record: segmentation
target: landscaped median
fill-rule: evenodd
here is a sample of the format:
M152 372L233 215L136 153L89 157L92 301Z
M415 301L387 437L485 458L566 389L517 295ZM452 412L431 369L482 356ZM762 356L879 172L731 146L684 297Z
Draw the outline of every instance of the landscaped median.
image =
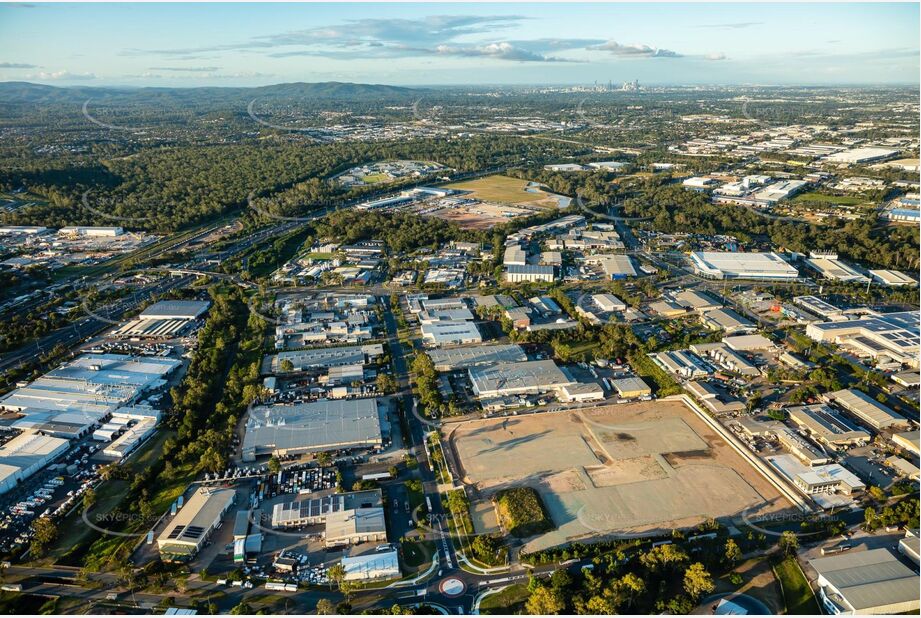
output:
M788 557L774 566L774 573L781 586L788 615L817 615L821 613L814 594L801 568L794 557Z

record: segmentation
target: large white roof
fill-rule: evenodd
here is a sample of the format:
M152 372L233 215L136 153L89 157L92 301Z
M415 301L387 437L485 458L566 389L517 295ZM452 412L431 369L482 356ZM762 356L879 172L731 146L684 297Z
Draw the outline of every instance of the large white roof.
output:
M716 252L699 251L691 253L691 259L697 269L711 276L726 276L740 278L795 278L799 275L798 271L777 254L773 252L762 253Z

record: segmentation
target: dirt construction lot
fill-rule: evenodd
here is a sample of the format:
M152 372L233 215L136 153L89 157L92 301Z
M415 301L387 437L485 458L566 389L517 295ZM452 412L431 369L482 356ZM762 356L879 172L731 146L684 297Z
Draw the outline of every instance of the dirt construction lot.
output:
M466 483L476 484L484 501L503 487L528 485L537 489L558 529L528 541L526 552L584 538L614 535L648 534L696 524L708 517L731 517L748 510L754 514L790 508L789 503L708 426L680 401L657 402L615 405L557 414L544 414L479 421L464 424L449 436Z

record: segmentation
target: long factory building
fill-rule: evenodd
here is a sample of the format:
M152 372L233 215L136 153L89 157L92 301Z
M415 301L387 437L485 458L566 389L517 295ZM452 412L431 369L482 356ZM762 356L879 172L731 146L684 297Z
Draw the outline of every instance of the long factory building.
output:
M224 515L235 501L236 493L235 489L203 487L199 487L174 518L169 521L157 540L158 548L162 558L168 561L187 561L197 554L220 523Z
M854 389L844 389L822 395L823 399L843 409L866 426L876 431L887 429L907 429L910 425L909 421L861 391Z
M385 407L379 405L376 399L350 399L346 400L327 400L290 405L282 404L256 407L250 413L246 421L242 450L243 461L251 462L261 455L287 456L333 450L352 449L373 449L382 447L389 439L389 424Z
M165 386L170 375L182 365L181 360L158 357L120 355L116 354L85 354L60 366L28 384L14 390L0 400L0 411L17 413L21 417L11 423L12 428L35 430L54 436L71 439L85 435L93 425L98 423L120 408L133 405L146 395Z
M833 343L850 348L862 356L871 357L879 363L893 362L897 364L918 368L921 349L921 328L919 322L921 315L917 310L884 314L877 314L853 320L821 322L809 324L806 329L806 335L816 341Z
M487 398L526 394L535 394L552 391L577 382L570 378L551 360L542 360L514 363L503 363L487 366L470 367L468 371L475 395L480 398Z
M799 272L776 253L703 252L698 251L690 253L690 261L696 272L703 277L718 279L779 280L794 280L799 277Z
M869 443L871 436L867 431L861 429L826 404L815 404L788 408L788 412L792 421L798 426L806 430L809 435L821 443L834 449Z

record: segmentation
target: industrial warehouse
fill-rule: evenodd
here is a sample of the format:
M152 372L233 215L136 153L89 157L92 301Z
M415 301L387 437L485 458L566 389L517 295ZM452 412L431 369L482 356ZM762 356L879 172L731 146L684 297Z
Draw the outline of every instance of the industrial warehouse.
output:
M421 324L421 331L423 342L428 345L433 346L457 345L478 343L482 342L482 337L474 321L463 321L447 320Z
M817 341L835 343L855 352L859 356L873 359L880 368L897 368L903 366L918 368L921 349L921 334L919 334L919 320L921 316L917 311L877 314L853 320L837 320L826 322L809 324L806 329L806 335Z
M47 436L32 432L24 432L0 446L0 494L5 493L15 487L20 482L42 469L66 451L69 446L69 441L65 439Z
M93 425L100 422L119 408L132 405L145 396L165 386L170 375L182 365L181 360L159 357L140 357L111 354L85 354L61 366L28 384L16 389L0 400L0 410L17 414L21 416L10 424L14 428L39 430L47 434L70 439L86 434Z
M428 353L437 371L449 371L483 365L488 365L498 363L518 363L527 361L527 356L519 344L500 344L496 345L483 345L459 347L432 350Z
M373 508L382 506L382 495L379 489L374 490L339 493L316 498L278 503L273 506L271 523L274 528L280 528L299 527L324 523L329 515L342 511L360 508Z
M235 501L236 493L234 489L207 488L202 487L197 489L185 505L169 523L158 538L157 543L161 556L166 560L188 560L195 556L201 549L212 533L219 525L224 515Z
M858 615L879 614L903 614L916 613L921 605L918 592L918 575L910 568L901 562L889 549L881 548L850 552L812 560L808 563L817 573L818 594L825 611L831 615L850 614Z
M840 407L853 416L866 426L876 431L884 429L899 428L907 429L910 425L907 419L897 414L882 404L871 398L861 391L852 388L828 393L823 396L827 401Z
M543 360L514 363L504 363L481 367L471 367L468 371L474 392L480 399L525 394L533 394L551 391L576 382L565 375L561 369L551 360Z
M827 405L820 404L788 408L790 419L799 426L803 427L812 437L822 444L834 448L840 448L868 443L871 438L869 433L860 429Z
M776 253L700 252L692 252L689 257L696 272L701 276L714 279L782 280L792 280L799 277L799 272Z
M344 449L377 449L389 442L389 425L386 408L374 399L352 399L332 401L327 400L300 404L263 406L253 408L245 424L245 434L242 447L243 460L250 462L262 455L286 456Z
M112 332L110 336L144 339L167 339L187 333L194 323L206 312L210 305L209 301L179 300L157 302L148 307L136 318L117 328Z
M327 547L331 547L388 540L384 516L382 495L380 490L371 490L337 494L299 501L281 502L274 505L271 518L273 528L298 528L321 524L325 526L324 538Z
M315 348L283 352L266 357L263 362L262 372L266 374L301 372L316 368L325 368L346 365L365 364L374 360L383 354L383 348L381 344L367 344L363 345ZM290 369L285 369L286 363L290 363Z

